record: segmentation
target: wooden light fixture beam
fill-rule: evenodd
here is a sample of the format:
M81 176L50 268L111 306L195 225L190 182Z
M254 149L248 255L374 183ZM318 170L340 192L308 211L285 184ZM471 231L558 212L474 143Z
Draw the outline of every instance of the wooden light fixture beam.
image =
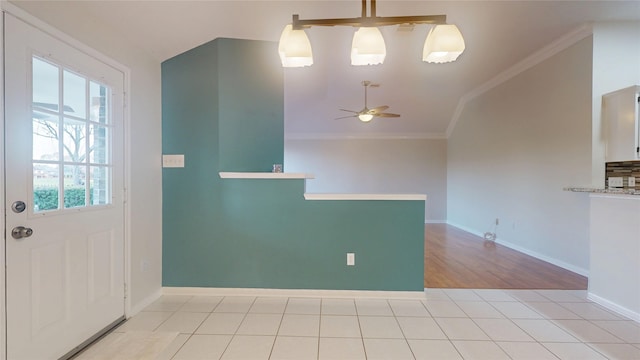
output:
M293 30L299 30L313 26L342 26L365 27L369 27L386 26L404 24L446 24L446 15L405 16L383 17L376 16L376 0L370 0L371 4L371 15L367 17L367 0L362 0L362 12L361 17L355 18L321 19L300 20L298 14L293 14L292 26Z

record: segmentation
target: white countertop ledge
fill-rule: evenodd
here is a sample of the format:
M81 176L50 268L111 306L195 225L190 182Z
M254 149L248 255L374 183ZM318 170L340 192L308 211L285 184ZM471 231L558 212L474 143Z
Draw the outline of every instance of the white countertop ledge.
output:
M315 175L304 173L283 173L261 172L219 172L220 178L231 179L313 179Z
M305 200L411 200L426 201L428 195L420 194L350 194L328 193L305 193L304 196Z

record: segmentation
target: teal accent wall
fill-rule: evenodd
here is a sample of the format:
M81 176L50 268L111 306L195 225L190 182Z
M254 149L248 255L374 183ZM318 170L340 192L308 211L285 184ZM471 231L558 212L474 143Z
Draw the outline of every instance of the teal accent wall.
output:
M271 42L229 39L217 39L218 53L218 92L219 104L218 111L219 131L218 135L219 147L219 170L233 172L272 171L272 164L282 164L284 155L284 78L277 51L277 44Z
M185 168L163 168L163 285L179 287L214 287L314 289L385 290L419 291L423 289L424 257L424 201L304 201L304 180L220 179L218 171L270 171L273 163L283 163L283 74L278 61L276 43L230 39L217 39L166 61L162 65L163 133L163 154L185 154ZM346 266L346 252L356 253L356 266Z

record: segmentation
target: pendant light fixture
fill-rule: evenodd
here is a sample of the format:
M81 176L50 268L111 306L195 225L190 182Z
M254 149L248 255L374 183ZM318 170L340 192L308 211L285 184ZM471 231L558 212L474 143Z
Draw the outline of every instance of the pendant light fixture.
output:
M423 61L433 63L443 63L455 61L464 50L465 46L464 40L458 28L454 25L443 24L445 25L437 25L431 29L424 44L423 53Z
M430 31L425 42L423 53L423 61L434 63L439 63L455 61L464 50L465 46L462 35L455 25L446 24L446 15L380 17L376 16L376 0L369 0L371 5L370 13L367 17L367 0L362 0L362 17L354 18L322 19L300 20L299 15L293 14L292 23L286 26L280 38L279 52L283 67L295 67L310 66L313 62L311 46L304 29L313 26L351 26L357 28L352 41L351 58L351 65L371 65L382 64L386 55L386 50L384 38L378 28L384 26L407 24L430 24L435 25Z
M304 30L293 30L292 25L288 24L282 32L279 43L279 53L283 68L284 67L301 67L313 65L313 59L311 45L307 36Z
M380 31L377 27L360 27L354 34L351 52L351 65L373 65L382 64L386 55L386 49L384 39Z

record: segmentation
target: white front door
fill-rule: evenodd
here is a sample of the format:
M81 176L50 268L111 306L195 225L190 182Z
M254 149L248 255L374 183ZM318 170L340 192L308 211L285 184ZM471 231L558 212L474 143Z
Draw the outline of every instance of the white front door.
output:
M39 30L7 14L5 20L5 117L6 251L7 359L58 359L124 315L123 103L123 73Z

